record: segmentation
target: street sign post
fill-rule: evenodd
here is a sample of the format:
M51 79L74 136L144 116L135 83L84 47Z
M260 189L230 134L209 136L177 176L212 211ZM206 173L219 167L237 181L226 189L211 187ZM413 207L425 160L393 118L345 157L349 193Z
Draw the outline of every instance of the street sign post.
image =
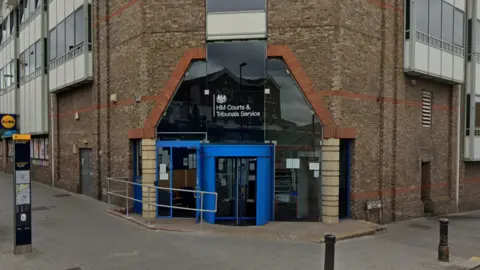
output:
M13 134L14 148L14 199L14 254L24 254L32 252L32 233L31 210L31 190L30 167L30 144L31 136L27 134Z

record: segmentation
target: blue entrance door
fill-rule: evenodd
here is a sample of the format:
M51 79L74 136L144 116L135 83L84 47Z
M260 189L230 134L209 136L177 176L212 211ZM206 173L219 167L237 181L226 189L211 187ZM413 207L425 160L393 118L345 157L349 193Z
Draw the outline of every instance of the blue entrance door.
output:
M201 178L202 172L201 145L201 141L157 141L156 154L157 171L156 172L156 184L159 188L157 192L157 204L164 206L162 207L157 207L157 217L195 217L198 221L200 217L200 211L194 209L200 209L200 196L194 191L203 189Z
M273 186L273 172L272 167L273 147L270 145L219 145L203 144L204 190L208 192L217 192L217 197L207 195L204 199L206 209L213 209L217 206L217 213L205 213L204 217L207 222L214 223L226 220L238 225L246 222L258 225L263 225L269 222L272 218Z

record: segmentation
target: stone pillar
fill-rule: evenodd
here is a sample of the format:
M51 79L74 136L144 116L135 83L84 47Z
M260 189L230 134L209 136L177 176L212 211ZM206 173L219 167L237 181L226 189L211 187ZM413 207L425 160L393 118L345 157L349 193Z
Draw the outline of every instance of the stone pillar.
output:
M335 224L339 222L339 181L340 159L340 139L323 139L322 158L322 222L326 224Z
M156 179L156 141L153 139L143 139L141 145L142 149L142 181L143 185L149 185L153 186ZM148 205L147 202L152 203L156 203L156 189L143 186L142 189L142 201L144 202L142 208L142 216L145 218L156 218L156 207L153 205Z

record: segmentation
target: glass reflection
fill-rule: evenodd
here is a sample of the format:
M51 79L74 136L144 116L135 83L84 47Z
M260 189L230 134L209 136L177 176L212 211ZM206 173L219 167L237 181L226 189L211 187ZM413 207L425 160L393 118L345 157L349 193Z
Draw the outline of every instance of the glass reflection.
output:
M186 73L171 102L168 106L165 113L157 127L158 137L161 140L202 140L207 139L207 122L211 121L211 107L208 97L204 95L206 70L206 61L195 61L190 66Z
M207 45L207 88L210 92L210 97L212 104L212 120L208 127L208 134L210 142L240 143L264 143L264 102L265 94L264 87L266 72L266 41L250 41L244 42L211 43Z
M320 216L321 202L319 168L317 176L314 171L308 169L311 163L320 167L320 141L322 137L321 124L295 81L289 73L287 68L282 59L268 59L268 77L266 88L270 88L270 94L266 98L266 140L277 142L275 159L275 190L276 220L318 220ZM287 166L287 159L297 161L295 166Z
M240 0L242 1L236 0L207 0L207 12L219 12L242 11L262 11L266 9L266 0Z

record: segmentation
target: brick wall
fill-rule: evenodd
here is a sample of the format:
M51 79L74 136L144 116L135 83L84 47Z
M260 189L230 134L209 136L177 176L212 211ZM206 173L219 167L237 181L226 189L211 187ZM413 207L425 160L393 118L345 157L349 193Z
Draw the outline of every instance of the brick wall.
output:
M451 86L417 78L415 86L403 72L403 0L390 0L380 6L379 1L311 0L307 1L268 1L269 43L289 46L318 91L328 91L325 100L338 125L357 129L357 138L354 143L351 180L352 190L352 213L355 218L365 218L365 201L381 197L385 202L385 221L423 215L423 205L420 200L420 160L430 160L432 165L432 196L438 213L451 211L454 192L452 184L456 176L454 172L456 116L448 107L457 106L456 93ZM79 189L79 157L73 152L74 146L88 145L92 147L95 183L108 176L131 176L131 150L127 135L128 130L142 127L158 96L164 104L170 97L162 95L162 90L170 76L179 76L183 74L172 74L185 49L201 47L205 44L205 17L203 1L180 0L176 1L137 1L119 13L126 1L110 0L94 2L93 17L96 22L94 38L94 84L56 96L57 112L61 114L77 109L90 108L81 112L79 121L71 115L58 117L58 152L57 181L59 186L74 191ZM431 91L434 97L433 127L429 129L421 128L421 93L423 89ZM478 178L480 167L475 164L462 164L462 179ZM462 197L473 198L480 186L465 182L462 187ZM121 103L114 104L109 101L113 93ZM471 204L464 203L465 209L475 207ZM135 96L142 96L141 102L135 102Z

